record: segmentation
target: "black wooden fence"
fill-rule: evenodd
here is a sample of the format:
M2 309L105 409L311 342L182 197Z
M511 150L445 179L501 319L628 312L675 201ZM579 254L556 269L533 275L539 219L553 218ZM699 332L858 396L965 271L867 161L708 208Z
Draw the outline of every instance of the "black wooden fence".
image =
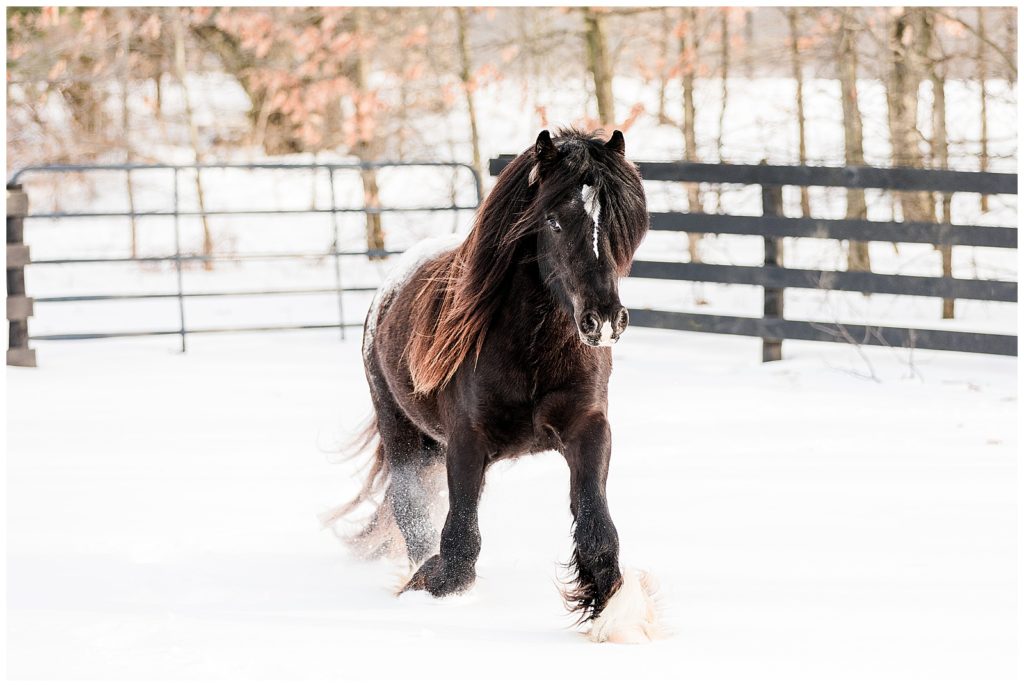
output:
M1017 176L1013 174L891 168L740 165L679 162L637 162L645 181L698 182L761 186L762 216L667 212L651 213L651 230L763 236L765 261L760 267L678 262L635 261L630 277L763 286L763 317L757 318L630 308L630 320L635 325L679 330L750 336L763 339L763 361L781 360L781 341L791 339L1012 355L1017 355L1017 336L956 331L789 320L783 316L784 288L818 289L1005 302L1017 302L1017 282L784 268L779 260L782 237L797 237L932 244L939 246L975 246L1017 249L1017 228L849 219L789 218L782 214L782 187L787 185L858 188L945 193L1017 194ZM489 160L489 172L495 176L513 159L510 155Z

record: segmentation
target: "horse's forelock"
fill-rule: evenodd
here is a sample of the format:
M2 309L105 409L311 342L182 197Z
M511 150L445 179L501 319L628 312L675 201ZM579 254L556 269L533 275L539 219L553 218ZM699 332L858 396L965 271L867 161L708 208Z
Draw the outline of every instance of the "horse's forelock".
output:
M540 190L533 205L537 211L555 204L567 194L575 193L583 183L595 188L602 200L602 229L609 233L614 258L621 274L627 272L635 252L646 233L649 221L641 177L637 169L621 152L608 148L597 132L588 133L573 129L558 131L555 142L560 154L558 160L544 168Z

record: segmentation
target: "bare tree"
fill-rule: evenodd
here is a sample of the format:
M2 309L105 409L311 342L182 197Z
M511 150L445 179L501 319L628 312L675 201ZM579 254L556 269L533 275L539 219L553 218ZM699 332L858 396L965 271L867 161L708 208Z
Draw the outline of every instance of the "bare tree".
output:
M369 67L366 51L357 49L353 53L351 80L355 91L355 125L358 138L350 148L353 155L363 161L372 161L378 157L379 137L370 136L363 133L373 129L364 121L370 117L369 109L372 104L369 82ZM372 208L380 208L380 193L376 168L363 168L361 172L365 208L371 208L365 213L366 225L366 248L371 251L385 251L385 235L380 212ZM352 29L355 36L361 36L366 27L369 8L359 7L352 9Z
M671 70L669 68L670 60L672 31L673 25L672 16L669 8L665 7L659 9L659 25L660 31L658 44L660 71L658 75L658 105L657 114L658 122L662 124L673 123L666 113L666 92Z
M798 8L793 7L785 9L790 35L790 61L795 87L796 113L798 132L798 160L800 165L807 165L806 128L806 122L804 100L804 85L803 64L800 47L800 28L799 24L800 12ZM801 212L803 217L811 217L808 187L804 186L800 188L801 200Z
M952 23L957 24L968 32L973 34L998 56L1007 73L1007 80L1016 82L1017 74L1016 54L1014 48L1016 44L1015 36L1016 30L1016 10L1010 9L1012 20L1007 22L1008 36L1008 49L988 37L987 33L972 25L955 14L935 8L928 8L928 13L932 18L940 17Z
M945 74L947 59L943 53L939 35L936 31L931 44L940 52L928 62L928 74L932 89L932 131L931 150L932 166L942 169L949 169L946 97L946 78ZM952 277L952 245L937 245L941 258L942 274L946 277ZM942 210L942 222L951 223L951 194L940 192L940 206ZM942 319L954 319L955 299L942 299ZM931 28L935 32L935 25L932 21Z
M599 119L604 125L612 125L615 121L615 114L612 69L608 51L605 23L606 10L602 8L583 7L585 34L587 68L593 80Z
M754 13L753 8L747 7L744 13L744 42L743 59L744 75L748 80L754 78L754 58L755 54L754 47Z
M917 116L919 101L919 89L925 70L922 63L927 55L932 35L931 16L924 8L912 7L902 10L892 21L889 34L890 71L887 87L887 96L889 111L889 123L893 162L895 166L918 168L924 167L921 145L923 137L917 127ZM934 205L928 192L902 192L897 195L905 221L934 221Z
M986 15L985 8L979 6L977 10L976 63L977 77L980 95L980 141L979 168L981 172L988 171L989 166L988 131L988 100L987 93L988 63L985 49L987 40L985 24ZM989 197L983 193L980 200L982 212L987 212L989 208Z
M720 162L724 162L723 153L723 145L725 122L729 94L728 81L730 73L730 41L729 22L730 12L729 8L721 8L719 12L721 80L720 102L716 143L716 151ZM715 193L716 211L721 212L721 190Z
M122 136L124 147L125 163L129 165L133 162L133 151L131 139L129 96L129 87L131 75L131 66L130 43L132 22L129 10L121 9L119 25L120 39L119 51L121 91L121 120ZM132 180L132 173L130 169L125 172L126 190L129 209L130 239L131 257L136 258L138 254L138 241L137 224L135 214L135 197Z
M190 143L193 151L194 160L198 164L202 162L202 155L187 83L187 66L185 42L185 30L182 9L172 9L173 15L172 23L174 31L174 60L176 76L182 93L182 99ZM206 256L213 254L213 241L206 213L204 196L200 170L196 168L195 173L195 182L197 198L203 231L202 253ZM212 269L213 263L206 259L203 263L205 269Z
M481 179L485 179L485 171L482 164L478 126L474 96L474 86L472 76L472 61L469 46L467 24L467 9L463 7L455 7L454 11L456 15L458 52L459 52L459 75L464 94L468 119L469 118L472 153L472 163Z
M266 55L262 59L253 51L246 48L236 35L217 26L216 20L221 10L215 10L203 21L193 23L190 28L204 49L218 58L225 71L233 76L249 98L250 106L248 112L255 144L271 155L288 154L302 152L305 148L288 116L277 103L279 91L276 85L260 78L260 67L267 62Z
M700 40L697 25L699 11L695 8L682 8L683 20L679 29L680 55L682 62L682 75L684 152L683 159L687 161L698 161L696 127L696 111L694 98L696 66L700 44ZM687 184L688 202L689 213L703 212L703 201L699 184ZM699 263L703 262L700 246L703 235L699 233L688 233L690 256L692 262Z
M858 73L857 24L856 10L852 8L838 9L839 17L838 39L836 43L836 59L840 88L843 117L845 164L849 166L864 166L863 124L860 111L857 81ZM869 247L868 242L849 241L847 248L847 271L871 271ZM867 209L864 189L846 189L846 217L852 219L867 219Z

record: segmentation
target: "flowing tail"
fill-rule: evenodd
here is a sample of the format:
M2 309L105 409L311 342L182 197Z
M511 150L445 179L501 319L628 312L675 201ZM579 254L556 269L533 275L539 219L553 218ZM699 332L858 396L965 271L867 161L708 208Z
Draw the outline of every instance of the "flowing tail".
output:
M320 521L325 528L331 528L355 553L365 558L396 557L404 555L404 541L397 527L392 506L387 497L387 486L389 481L390 469L379 435L376 413L374 414L365 427L356 437L347 453L347 458L353 458L374 447L367 476L361 489L349 502L320 514ZM340 532L337 525L362 508L367 503L374 509L368 518L363 518L355 532Z

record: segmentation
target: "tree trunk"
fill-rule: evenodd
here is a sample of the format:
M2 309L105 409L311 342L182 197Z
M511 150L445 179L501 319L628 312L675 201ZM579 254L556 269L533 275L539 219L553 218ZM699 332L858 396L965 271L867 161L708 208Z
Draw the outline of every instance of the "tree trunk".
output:
M197 127L194 120L186 78L187 71L184 38L185 32L181 9L174 9L175 14L174 29L175 68L177 77L182 93L182 99L190 141L196 165L202 161ZM202 254L207 257L213 253L213 240L205 210L205 203L200 170L195 169L195 181L198 205L202 223L203 231ZM209 270L213 268L213 261L203 260L204 269Z
M659 9L660 15L661 34L659 44L660 72L658 76L659 80L658 89L658 104L657 117L660 124L669 123L669 118L666 112L666 95L669 69L670 40L671 36L671 17L669 9L664 7Z
M128 10L121 10L120 36L121 84L121 115L122 135L125 157L125 163L129 165L133 162L133 155L130 132L129 90L130 72L129 56L130 52L130 30L131 23ZM131 171L126 169L126 191L129 209L131 257L135 259L138 255L138 241L137 226L135 214L135 202Z
M924 168L924 160L919 146L922 138L917 126L917 116L919 100L919 88L923 78L922 61L927 54L932 33L930 13L924 8L910 7L895 17L889 36L891 61L891 69L887 92L889 111L889 122L894 166L901 167ZM928 192L904 192L897 194L905 221L934 221L934 204Z
M1017 25L1018 15L1017 7L1003 8L1004 18L1002 24L1005 28L1005 33L1006 37L1005 46L1002 52L1006 55L1012 58L1003 62L1006 70L1006 81L1012 85L1017 83L1016 55L1016 51L1018 43L1018 29Z
M857 87L858 57L856 42L857 33L852 8L840 9L841 15L836 60L840 85L844 132L845 164L849 166L864 166L863 127ZM847 271L871 271L869 247L868 242L849 241L847 248ZM867 219L865 190L851 188L846 191L847 206L845 215L849 219Z
M945 86L946 81L942 66L937 62L931 62L929 72L933 93L933 111L932 165L940 169L948 169L948 143ZM952 277L952 245L941 245L937 247L941 255L942 273L944 277ZM942 222L951 223L951 194L941 193ZM942 299L942 319L954 319L955 299Z
M983 172L988 171L989 165L988 134L988 103L986 83L988 72L988 66L985 51L986 34L985 21L985 11L983 7L977 7L978 34L976 60L976 65L980 94L980 142L979 169ZM982 212L988 212L989 206L989 197L983 193L980 200Z
M607 42L604 24L605 14L601 8L585 7L583 11L587 52L587 66L593 81L598 110L598 117L603 126L611 126L615 123L612 69L607 49Z
M465 97L467 112L469 120L472 152L472 163L474 168L480 176L481 182L485 177L482 161L474 96L474 87L472 83L472 64L467 35L468 33L466 7L455 7L457 23L457 36L460 61L460 77Z
M745 9L744 40L745 48L743 52L744 58L744 67L745 77L749 80L754 79L754 31L753 8L749 7Z
M399 125L397 133L397 156L399 160L405 159L407 153L409 134L409 130L410 84L408 79L401 79L398 86L399 90Z
M363 122L365 118L371 116L368 111L369 91L368 67L363 50L354 50L353 83L357 95L356 108L356 131L361 132L368 130ZM381 214L377 211L369 211L365 213L366 225L366 242L368 251L385 251L385 232L383 227ZM362 169L361 174L365 208L380 208L380 200L377 173L375 169ZM352 152L359 160L366 162L374 160L378 154L378 141L360 138L352 148ZM365 24L367 8L361 7L353 9L354 35L360 35ZM383 259L383 255L379 257L370 259Z
M798 156L800 165L806 165L807 161L806 138L806 122L804 102L804 87L803 68L799 44L799 10L795 8L788 8L786 12L790 33L791 65L793 77L795 84L795 92L798 133ZM801 200L801 213L803 217L810 217L809 189L805 186L800 188Z
M716 142L716 149L719 162L724 162L723 151L724 128L728 99L728 81L730 69L730 55L729 8L720 8L721 68L721 78L720 105L718 121L718 128ZM715 195L716 207L716 212L721 212L721 187L719 187Z
M366 233L367 249L371 251L382 251L386 250L385 235L380 212L375 211L369 211L365 213L366 219ZM379 208L381 204L377 175L375 169L364 169L361 173L364 195L364 208ZM371 259L383 259L383 256L371 256Z
M696 25L698 15L695 8L683 8L684 28L680 37L680 51L683 62L682 69L684 154L684 161L699 161L696 139L694 90L695 86L695 74L699 41ZM688 211L692 213L703 212L703 200L698 183L686 183L688 198ZM702 233L688 233L690 256L691 262L702 263L700 244L703 237Z

